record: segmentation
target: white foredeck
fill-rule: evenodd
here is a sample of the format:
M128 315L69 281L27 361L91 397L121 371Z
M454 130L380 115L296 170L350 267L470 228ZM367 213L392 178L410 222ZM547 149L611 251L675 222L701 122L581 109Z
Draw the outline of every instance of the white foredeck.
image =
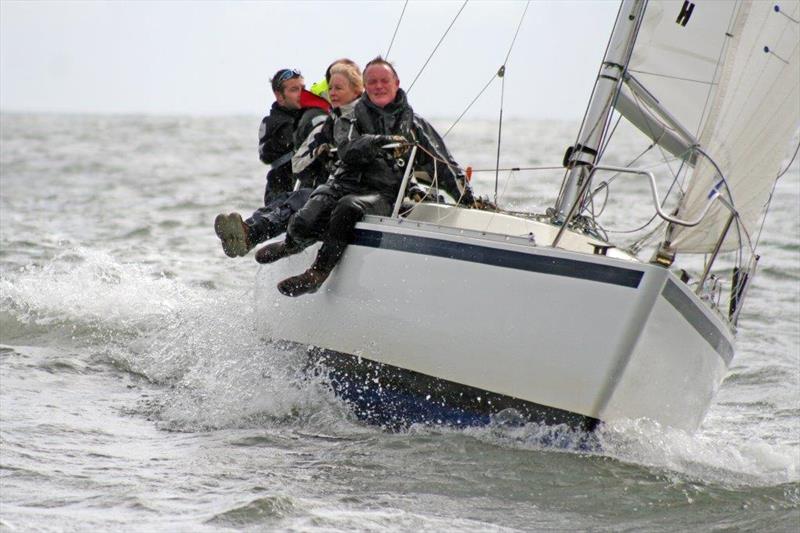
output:
M541 246L549 246L556 237L559 227L548 224L532 219L497 212L457 208L452 206L437 204L423 203L416 205L404 220L432 224L436 226L474 231L483 234L517 237ZM582 253L593 254L596 245L605 246L610 244L600 240L569 230L564 232L558 248ZM625 252L612 247L608 251L608 257L639 262L636 258Z

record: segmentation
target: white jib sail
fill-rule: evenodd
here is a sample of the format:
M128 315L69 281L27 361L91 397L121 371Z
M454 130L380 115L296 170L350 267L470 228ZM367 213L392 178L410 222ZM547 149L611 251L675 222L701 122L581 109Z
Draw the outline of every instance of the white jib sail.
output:
M748 236L754 236L774 182L800 124L800 0L774 0L768 1L743 2L736 9L728 44L722 57L719 84L713 94L700 137L700 146L715 162L724 176L725 184L711 162L706 157L700 157L678 212L679 218L692 219L701 213L709 199L718 193L731 200L739 216L740 232L731 227L721 251L729 251L748 244ZM717 201L701 224L695 227L675 226L672 238L673 247L682 252L706 253L712 251L731 212Z

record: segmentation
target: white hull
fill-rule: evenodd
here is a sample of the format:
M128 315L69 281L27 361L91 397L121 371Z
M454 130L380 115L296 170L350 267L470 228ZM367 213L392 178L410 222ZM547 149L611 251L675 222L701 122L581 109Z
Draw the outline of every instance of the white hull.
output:
M701 422L732 357L732 337L726 325L665 268L624 259L538 246L531 240L545 241L555 229L540 223L487 213L452 209L450 214L461 217L458 229L408 220L369 218L358 226L356 239L319 293L298 298L285 298L274 288L279 280L308 268L317 247L259 270L256 296L261 332L268 337L313 345L474 388L599 420L646 417L677 428L693 431ZM492 230L497 225L520 224L513 234L533 233L535 238L502 236L474 229L479 226ZM569 233L564 241L574 248L592 250L583 237ZM414 218L431 218L432 209Z

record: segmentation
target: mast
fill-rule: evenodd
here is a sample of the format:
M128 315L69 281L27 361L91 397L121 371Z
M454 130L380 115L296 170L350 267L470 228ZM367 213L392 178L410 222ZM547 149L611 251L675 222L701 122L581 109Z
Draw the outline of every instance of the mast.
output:
M647 0L623 0L614 27L604 59L596 81L592 96L575 145L569 148L565 157L565 166L569 169L555 206L555 222L566 223L567 216L575 203L580 201L578 193L597 161L599 148L607 127L608 118L612 111L615 97L620 87L628 64Z

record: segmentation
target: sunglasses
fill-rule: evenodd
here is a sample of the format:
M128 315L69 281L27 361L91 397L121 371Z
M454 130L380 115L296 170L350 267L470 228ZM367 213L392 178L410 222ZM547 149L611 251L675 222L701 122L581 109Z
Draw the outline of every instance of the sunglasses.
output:
M272 80L272 87L274 91L278 91L281 89L282 83L288 80L296 78L303 77L300 71L296 69L283 69L274 76Z

